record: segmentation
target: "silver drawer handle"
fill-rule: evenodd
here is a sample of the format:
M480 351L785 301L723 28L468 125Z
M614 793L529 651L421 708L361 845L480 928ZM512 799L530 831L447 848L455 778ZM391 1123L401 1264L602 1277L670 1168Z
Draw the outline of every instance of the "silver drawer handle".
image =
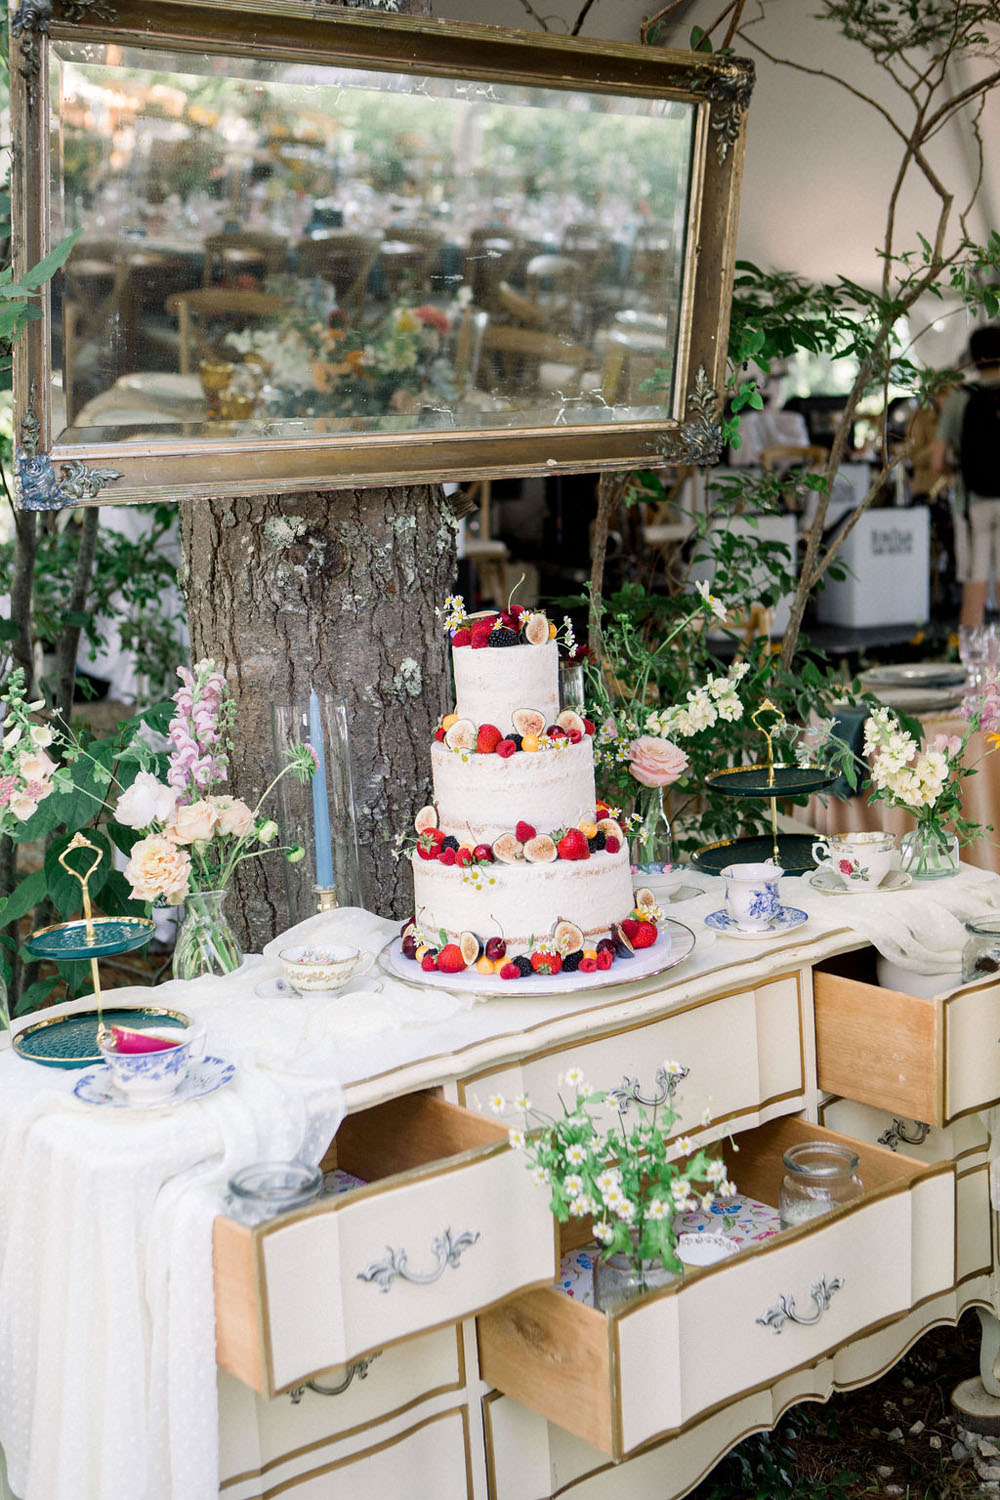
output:
M891 1126L881 1135L877 1139L877 1143L886 1147L895 1152L900 1143L912 1145L920 1145L926 1140L931 1130L929 1124L917 1121L913 1121L913 1134L908 1134L905 1120L894 1116Z
M777 1334L781 1332L787 1320L802 1326L811 1326L819 1322L823 1314L828 1308L834 1294L844 1286L843 1278L835 1277L827 1281L826 1276L821 1276L817 1282L810 1287L810 1295L815 1306L815 1312L809 1316L803 1316L796 1313L794 1297L779 1296L777 1304L755 1320L759 1324L770 1328Z
M622 1117L627 1114L632 1100L645 1108L656 1108L673 1098L679 1085L690 1073L690 1067L674 1067L669 1073L662 1065L653 1076L658 1092L652 1097L645 1097L641 1094L639 1080L623 1075L621 1085L608 1091L608 1097L613 1101Z
M480 1238L479 1231L466 1231L454 1237L449 1227L432 1241L431 1249L439 1261L434 1269L425 1273L417 1273L407 1270L407 1254L405 1250L396 1250L388 1246L386 1256L382 1261L372 1263L366 1270L358 1274L358 1279L377 1283L380 1291L387 1293L397 1278L416 1285L429 1285L437 1281L449 1266L457 1268L462 1254Z
M300 1404L306 1388L321 1396L337 1396L346 1391L355 1378L362 1380L367 1378L369 1367L382 1351L376 1352L347 1366L343 1380L335 1385L326 1385L314 1380L310 1380L299 1386L292 1388L288 1393L293 1404Z

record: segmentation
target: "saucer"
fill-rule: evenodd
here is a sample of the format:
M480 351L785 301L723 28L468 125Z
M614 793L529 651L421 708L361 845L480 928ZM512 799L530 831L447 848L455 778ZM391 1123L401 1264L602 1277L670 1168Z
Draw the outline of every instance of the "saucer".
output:
M312 990L307 993L309 997L327 998L366 994L378 994L382 992L383 986L381 981L363 977L348 982L336 989L326 990ZM300 999L306 997L298 993L288 981L281 977L277 977L261 982L255 986L254 994L261 998L283 998Z
M756 930L745 930L738 927L735 921L725 909L719 909L705 917L705 924L714 931L726 936L741 939L765 939L783 935L805 924L808 920L808 913L801 909L783 905L779 910L778 916L765 928Z
M809 879L808 883L811 888L830 895L853 895L894 892L905 889L912 884L912 874L901 870L890 870L877 887L850 885L844 883L830 872L818 869Z
M110 1067L103 1065L81 1075L73 1090L76 1097L86 1103L105 1107L144 1110L169 1108L181 1103L205 1097L219 1090L231 1081L235 1072L235 1065L217 1057L207 1056L191 1064L187 1074L172 1094L154 1102L135 1102L112 1082Z

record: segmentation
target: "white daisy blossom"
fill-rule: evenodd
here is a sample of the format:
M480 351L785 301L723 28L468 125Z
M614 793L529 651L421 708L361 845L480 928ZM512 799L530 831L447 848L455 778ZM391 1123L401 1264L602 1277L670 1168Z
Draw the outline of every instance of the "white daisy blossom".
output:
M577 1174L570 1174L565 1180L564 1185L567 1195L572 1198L582 1195L584 1185L582 1177Z
M583 1217L592 1212L595 1206L590 1198L585 1195L582 1195L571 1200L569 1207L569 1212L572 1217Z
M490 1110L497 1114L503 1113L506 1106L506 1102L504 1096L499 1093L495 1093L488 1101Z
M524 1149L526 1143L526 1139L524 1131L516 1128L511 1128L508 1132L508 1137L509 1143L513 1149L518 1150Z
M526 1112L530 1110L531 1106L530 1098L523 1093L515 1097L514 1101L514 1106L519 1110Z
M701 1211L707 1213L711 1208L715 1200L715 1195L709 1191L701 1197L700 1202Z
M663 1066L663 1071L670 1076L678 1076L684 1073L683 1065L675 1060L667 1060Z
M568 1164L573 1165L582 1165L586 1160L587 1153L583 1145L579 1143L571 1143L565 1150L565 1158Z
M594 1236L600 1243L607 1244L613 1240L614 1236L614 1231L611 1225L606 1221L598 1221L593 1224L593 1232Z
M565 1084L567 1087L578 1088L584 1083L584 1074L581 1068L574 1066L567 1070L560 1078L560 1084Z
M603 1193L604 1202L606 1207L612 1211L616 1210L619 1203L625 1198L619 1186L615 1185Z
M729 611L719 598L712 594L707 581L696 580L695 587L702 600L713 616L720 620L726 620Z
M536 1186L548 1185L550 1179L549 1173L547 1169L539 1165L534 1168L532 1172L532 1179Z
M673 1210L659 1198L654 1198L649 1204L646 1211L646 1217L655 1220L662 1220Z
M475 1092L470 1092L468 1096L468 1101L471 1108L477 1111L481 1111L482 1107L481 1101Z
M595 1179L595 1184L599 1192L604 1196L613 1191L620 1186L621 1174L617 1169L607 1169Z
M683 1136L677 1139L676 1146L677 1152L681 1155L688 1155L695 1151L696 1145L692 1138L687 1136Z
M635 1215L635 1206L629 1198L622 1197L621 1201L617 1204L614 1210L619 1218L624 1222L631 1222Z
M702 1112L701 1119L701 1123L706 1126L710 1124L712 1119L711 1105L707 1105Z
M721 1183L725 1177L726 1173L725 1163L720 1159L713 1159L708 1164L705 1170L705 1177L707 1181L717 1185Z
M670 1191L676 1209L681 1210L686 1206L689 1198L689 1185L685 1179L677 1178L671 1184Z
M718 1190L720 1197L728 1199L736 1197L738 1193L738 1189L736 1185L733 1181L726 1179L718 1184Z

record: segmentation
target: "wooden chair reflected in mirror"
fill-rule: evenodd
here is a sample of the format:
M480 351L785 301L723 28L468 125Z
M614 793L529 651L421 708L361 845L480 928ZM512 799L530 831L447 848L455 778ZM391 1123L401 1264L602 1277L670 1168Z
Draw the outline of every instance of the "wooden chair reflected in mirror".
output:
M526 295L543 313L543 326L550 331L578 335L583 324L581 297L583 269L579 262L567 256L552 254L541 254L533 257L527 264L525 277Z
M331 229L320 234L299 240L296 249L296 266L299 277L319 276L335 289L338 305L350 323L356 326L361 323L368 294L369 281L382 240L381 232L364 233L351 230Z
M558 400L576 398L582 394L584 374L594 361L594 355L589 347L553 332L491 323L484 329L478 379L488 389L519 407L529 403L537 404L541 397Z
M167 311L178 319L180 373L185 374L197 373L201 361L230 360L234 358L232 351L226 349L225 340L228 333L242 329L249 323L276 320L285 312L285 304L280 297L267 293L211 287L178 293L167 300Z
M239 277L251 277L260 283L271 275L283 274L288 268L288 241L286 236L269 231L255 230L251 231L229 231L205 237L204 250L203 285L207 287L218 284L235 286Z

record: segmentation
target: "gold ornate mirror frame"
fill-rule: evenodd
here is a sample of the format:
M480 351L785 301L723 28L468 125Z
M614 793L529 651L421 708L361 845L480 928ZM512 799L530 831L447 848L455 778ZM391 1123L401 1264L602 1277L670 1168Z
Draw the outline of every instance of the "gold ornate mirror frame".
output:
M401 94L399 121L410 152L434 155L423 136L404 127L427 97L475 101L479 139L497 109L533 104L519 116L520 148L469 169L485 185L498 159L523 200L526 184L550 183L540 200L552 207L559 170L544 156L553 122L589 109L594 116L641 111L651 133L680 117L685 123L684 197L678 210L669 308L656 306L647 281L644 303L605 269L571 309L576 331L546 329L564 245L542 243L534 302L521 280L492 286L504 303L481 319L465 293L463 324L492 330L474 391L437 407L416 397L377 416L248 417L255 398L218 410L209 360L200 363L205 411L115 425L115 414L76 425L68 349L83 350L113 385L155 384L154 373L108 364L101 325L86 346L86 321L136 265L163 267L153 240L115 224L95 252L70 260L42 295L42 312L15 349L15 454L17 503L31 510L171 498L608 469L656 463L705 464L717 459L739 188L753 67L736 59L329 9L279 0L235 5L228 0L23 0L11 17L14 276L43 259L86 209L86 191L73 198L63 171L67 140L82 152L115 102L113 69L124 65L121 109L136 108L123 94L144 59L150 85L138 91L194 117L189 102L173 106L170 69L234 77L244 94L323 67L337 89ZM594 366L569 399L561 387L523 412L516 393L536 344L551 356L579 348L579 363ZM319 112L298 151L325 168L351 132L331 137L332 122ZM610 381L631 349L628 319L641 329L634 342L647 353L647 375L619 400ZM177 293L148 276L141 285L154 288L156 321L173 335ZM423 289L384 302L381 321L408 317ZM168 234L186 200L160 196L155 206ZM70 98L61 81L95 67L88 94ZM650 338L669 329L656 379L649 378ZM353 314L323 307L322 336ZM501 380L509 343L516 359L513 392ZM262 172L249 153L246 180L259 197ZM248 205L233 189L231 235ZM640 233L631 207L626 252L632 256ZM381 253L388 256L387 237L418 231L380 229ZM431 162L429 204L442 208ZM370 357L358 339L348 352L363 365ZM192 379L190 354L171 387ZM119 336L122 314L116 305L106 326ZM273 382L273 373L261 359L254 378ZM539 125L537 145L524 132L524 120ZM304 265L301 224L293 266ZM142 210L153 221L148 181ZM457 350L458 317L448 314ZM97 382L98 408L110 398ZM656 136L645 138L651 164Z

